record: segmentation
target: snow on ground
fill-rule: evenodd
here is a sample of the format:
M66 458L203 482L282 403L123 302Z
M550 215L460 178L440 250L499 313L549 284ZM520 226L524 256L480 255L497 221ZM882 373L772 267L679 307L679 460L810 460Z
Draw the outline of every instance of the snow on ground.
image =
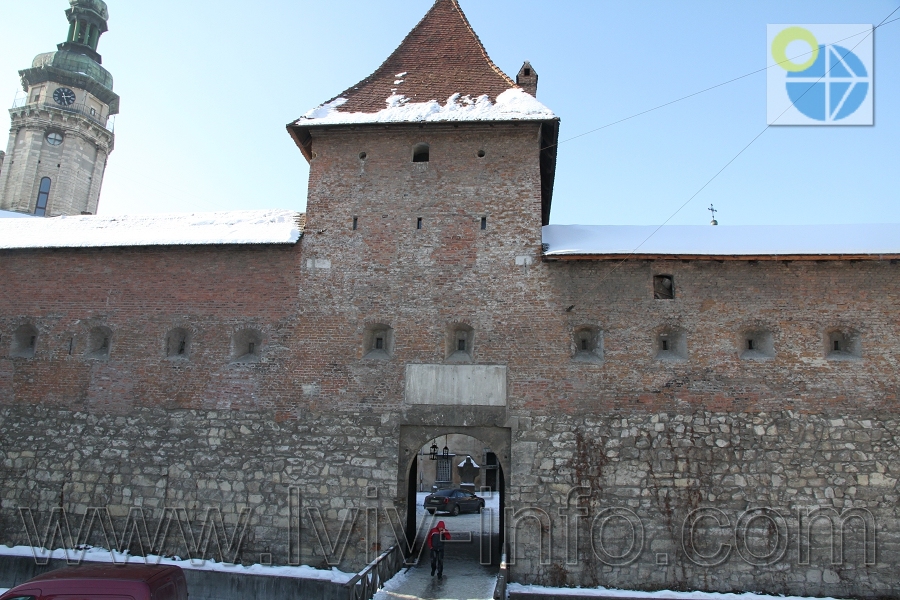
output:
M545 120L557 118L553 112L530 95L518 88L512 88L500 94L494 104L486 94L473 100L470 96L452 94L443 105L436 100L425 102L410 102L408 98L402 95L394 94L385 99L386 108L374 113L348 113L340 112L340 107L348 101L342 97L315 108L293 123L297 125L329 125L410 122Z
M0 249L104 247L176 245L277 244L292 244L297 242L301 234L299 223L300 214L290 210L254 210L211 213L105 216L68 216L49 218L15 219L0 219Z
M749 593L742 594L701 592L676 592L667 590L654 592L642 592L605 588L557 588L510 583L508 587L508 592L535 594L553 596L573 596L592 597L667 600L812 600L807 598L788 596L771 596ZM829 597L815 600L834 600Z
M0 218L35 218L31 215L16 212L12 212L0 210Z
M455 532L481 532L483 527L487 531L488 522L493 533L499 533L499 503L500 497L499 493L486 493L476 492L476 495L485 499L485 509L491 513L485 512L485 526L482 525L482 515L478 513L463 513L453 518L447 513L439 512L432 516L427 514L423 506L425 497L431 492L418 492L417 497L416 513L417 522L421 524L423 518L427 518L428 530L439 521L443 520L451 535Z
M866 225L801 225L741 226L666 226L659 229L655 226L611 226L551 225L543 227L543 241L548 247L546 256L628 254L653 254L729 256L826 255L861 255L900 254L900 224L870 224Z
M49 551L45 549L22 546L11 547L0 544L0 556L18 556L61 559L76 561L123 564L127 561L133 564L174 565L186 570L210 571L236 574L286 577L304 579L328 580L337 583L347 583L355 574L345 573L336 569L328 570L321 570L306 566L267 566L258 564L247 566L218 562L214 560L182 560L177 557L171 558L149 555L145 558L98 548L92 548L84 550L64 550L60 549Z

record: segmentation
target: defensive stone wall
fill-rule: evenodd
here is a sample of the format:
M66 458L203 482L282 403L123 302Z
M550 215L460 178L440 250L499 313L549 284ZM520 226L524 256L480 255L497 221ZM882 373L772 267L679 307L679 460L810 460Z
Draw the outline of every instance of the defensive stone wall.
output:
M665 589L728 591L750 590L775 594L844 597L893 597L897 588L896 563L898 555L897 462L900 457L897 435L898 416L870 412L848 416L807 414L788 410L765 413L708 412L685 403L678 412L648 414L619 410L603 416L550 416L519 418L513 446L519 463L510 478L518 483L508 506L513 580L555 586L578 585L650 590Z
M896 489L900 471L896 445L900 269L890 261L541 261L538 125L519 125L314 131L307 230L297 246L44 250L0 252L0 498L0 542L28 544L64 513L70 516L74 543L109 544L97 526L78 532L82 517L99 514L125 532L134 508L145 509L147 547L247 562L302 563L354 571L405 536L410 466L421 445L444 434L471 435L497 452L505 483L506 524L517 531L512 581L649 588L668 587L860 596L890 595L898 587ZM429 163L412 162L413 147L429 143ZM846 558L832 559L831 526ZM487 390L466 383L473 373L492 382ZM154 538L158 523L171 523L170 538ZM447 400L450 389L463 390L467 405ZM192 523L196 544L180 535Z

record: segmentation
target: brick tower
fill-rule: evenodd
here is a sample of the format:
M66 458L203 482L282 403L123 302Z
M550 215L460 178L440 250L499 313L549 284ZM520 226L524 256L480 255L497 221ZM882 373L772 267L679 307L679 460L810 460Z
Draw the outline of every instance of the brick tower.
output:
M113 91L113 77L101 64L102 60L97 51L100 36L107 31L108 10L104 0L70 0L71 6L66 12L70 27L66 42L59 44L57 51L37 55L30 68L19 71L26 97L10 109L11 127L8 148L0 173L0 209L44 216L96 214L101 187L108 156L113 149L114 137L108 119L119 112L119 98Z
M373 74L289 125L287 129L310 164L307 236L303 251L327 260L395 262L407 244L433 247L433 258L446 262L468 263L488 254L513 260L538 259L541 250L541 226L548 223L555 170L559 118L536 100L536 74L520 87L493 63L455 0L438 0L392 54Z
M329 410L352 413L379 411L393 429L384 439L400 439L397 502L414 507L415 497L406 495L415 479L413 457L425 441L448 432L474 437L495 451L503 471L510 473L507 376L523 357L508 343L504 331L510 327L536 338L544 334L534 315L545 300L535 293L541 275L542 227L550 217L559 119L493 63L455 0L438 0L376 72L287 126L288 130L310 165L307 221L303 241L302 285L299 302L308 326L296 335L305 341L300 377L314 379L329 399ZM407 521L408 534L416 525Z

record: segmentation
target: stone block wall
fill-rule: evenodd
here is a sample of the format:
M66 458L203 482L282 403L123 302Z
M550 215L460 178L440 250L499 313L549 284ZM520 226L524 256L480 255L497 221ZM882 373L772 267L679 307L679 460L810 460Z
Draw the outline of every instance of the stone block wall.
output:
M558 585L603 586L645 590L672 589L730 592L751 590L775 594L844 597L893 597L897 589L895 566L898 554L897 462L900 457L897 416L870 412L842 418L787 410L753 413L712 412L685 405L679 411L653 414L619 410L600 416L544 416L519 419L513 446L526 461L512 476L517 484L507 520L514 559L512 569L514 581ZM538 533L538 518L543 522L543 534Z
M649 588L671 587L861 596L891 595L898 585L896 491L900 468L896 451L900 270L891 261L541 261L538 125L520 125L315 131L307 230L298 246L45 250L0 252L0 520L1 542L24 543L19 508L30 508L47 523L54 507L79 518L92 507L106 506L122 532L132 507L146 508L151 525L180 510L201 540L206 508L221 510L227 535L239 528L244 508L251 508L238 561L358 568L403 535L410 464L421 445L436 436L488 430L504 472L508 522L517 532L513 581ZM439 406L407 402L407 365L469 364L506 367L506 401L482 406ZM800 513L814 508L859 511L828 516L847 530L845 563L832 565L822 519L816 519L805 556ZM587 531L575 541L573 523L607 518L598 558ZM787 545L770 564L749 564L740 553L763 555L784 524ZM22 325L37 332L33 357L16 356L12 344ZM451 337L460 325L472 336L470 357L451 356ZM675 299L654 299L654 276L673 277ZM188 331L187 356L170 356L169 332ZM588 327L598 346L587 361L579 354L578 333ZM865 530L869 514L876 530L874 564L867 563ZM250 357L236 356L236 335L261 344ZM681 541L686 517L707 510L693 527L689 545ZM429 142L429 163L412 163L412 148ZM97 329L110 333L105 354L90 345ZM662 334L679 336L678 352L662 351ZM408 449L401 442L404 428L423 433ZM641 525L643 544L630 549L631 527ZM726 560L704 567L719 550L730 545ZM748 354L748 338L766 341ZM181 554L177 535L165 549ZM105 544L93 530L89 543Z

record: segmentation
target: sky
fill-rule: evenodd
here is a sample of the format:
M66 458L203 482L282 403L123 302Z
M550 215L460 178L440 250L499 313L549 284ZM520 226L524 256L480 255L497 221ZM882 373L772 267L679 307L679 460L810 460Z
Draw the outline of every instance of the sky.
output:
M601 0L459 0L494 62L512 77L528 59L540 75L538 98L561 118L561 142L551 221L556 224L706 224L713 204L722 225L781 224L900 223L900 20L886 25L875 32L875 126L867 127L766 127L766 74L761 72L617 124L612 123L766 67L768 54L766 24L878 24L900 5L898 0ZM308 166L284 128L286 124L372 73L430 8L433 0L257 0L179 0L108 0L111 19L98 48L122 101L98 212L103 215L276 208L305 210ZM0 0L0 103L11 107L19 87L17 71L30 65L35 55L54 49L67 35L66 0ZM9 116L3 110L0 128L8 132Z

